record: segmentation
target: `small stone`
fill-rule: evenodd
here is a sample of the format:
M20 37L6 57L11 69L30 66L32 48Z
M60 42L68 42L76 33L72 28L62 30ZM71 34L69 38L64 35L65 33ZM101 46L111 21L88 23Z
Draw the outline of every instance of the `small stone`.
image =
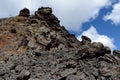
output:
M16 66L15 70L17 71L21 71L23 69L23 65L19 65L17 66Z
M27 70L22 70L17 79L18 80L28 80L30 76L30 72Z
M62 44L61 43L58 47L59 50L61 50L65 48L66 47Z
M76 73L76 69L71 69L73 68L69 69L64 70L66 71L61 72L61 76L64 77L68 76L68 75Z
M68 75L70 76L67 76L66 80L80 80L77 76L73 75Z
M12 33L16 33L17 32L15 28L13 28L9 31Z
M29 48L35 48L36 46L36 44L34 40L30 40L27 45Z

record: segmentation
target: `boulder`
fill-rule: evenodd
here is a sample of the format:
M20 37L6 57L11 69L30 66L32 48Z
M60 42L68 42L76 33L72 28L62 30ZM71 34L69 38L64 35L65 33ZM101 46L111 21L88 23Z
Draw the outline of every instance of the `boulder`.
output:
M108 47L106 46L104 47L105 53L110 54L111 54L111 49Z
M25 8L21 10L20 9L19 16L28 17L29 17L30 13L29 9Z
M37 12L40 14L52 14L52 9L49 7L40 7L42 8L38 8Z
M102 52L104 48L104 45L102 43L98 42L93 42L91 45L86 48L85 55L84 56L92 58L95 57L99 57L100 56L105 54Z
M120 50L114 50L113 52L113 56L114 55L120 58Z
M104 48L104 45L100 42L93 42L91 45L92 48L95 48L95 52L98 52Z
M52 13L52 9L49 7L41 7L40 9L39 7L37 11L35 11L35 17L41 20L46 20L47 21L49 25L56 26L54 25L59 26L60 26L59 23L60 22L57 17L53 14ZM54 29L56 29L55 26Z
M86 36L83 36L81 37L82 39L81 43L84 44L90 44L91 43L91 39Z
M35 17L39 18L39 19L43 19L46 20L44 18L46 14L47 15L47 18L51 17L49 15L51 15L52 14L52 9L48 7L41 7L41 8L38 8L38 10L37 11L35 11ZM43 15L44 15L44 16ZM49 17L48 17L49 16Z

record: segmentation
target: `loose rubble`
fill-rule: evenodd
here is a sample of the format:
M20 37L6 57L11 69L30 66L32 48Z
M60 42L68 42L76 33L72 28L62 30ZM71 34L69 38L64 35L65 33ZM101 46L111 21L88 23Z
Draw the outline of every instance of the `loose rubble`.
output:
M0 80L120 80L120 50L115 50L113 51L108 47L99 42L92 42L91 39L86 36L82 35L82 41L78 41L74 35L69 33L64 27L59 24L59 21L57 17L53 14L52 13L52 9L48 7L41 7L36 11L34 15L30 15L29 9L25 8L21 10L18 16L10 18L0 19Z

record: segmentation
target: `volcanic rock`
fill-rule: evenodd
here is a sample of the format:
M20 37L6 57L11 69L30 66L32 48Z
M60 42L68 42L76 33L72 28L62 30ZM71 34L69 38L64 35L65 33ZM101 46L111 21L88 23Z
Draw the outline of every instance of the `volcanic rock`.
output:
M45 15L49 14L52 14L52 9L49 7L42 7L38 9L38 13L41 14L47 14Z
M25 8L21 10L19 14L19 16L28 17L29 17L30 13L29 9Z
M82 42L80 43L85 44L90 44L91 43L91 39L86 36L82 36L81 39L82 37Z
M114 55L120 58L120 50L114 50L113 52L113 56Z
M0 80L120 80L120 51L118 50L114 50L113 53L109 47L110 46L104 46L102 43L98 42L92 42L91 39L86 36L82 35L82 41L78 41L75 36L75 35L69 33L65 28L65 27L60 25L59 22L58 18L53 14L52 13L52 9L49 7L41 7L36 11L34 15L30 15L29 9L25 8L20 11L19 16L8 18L0 19L0 72Z

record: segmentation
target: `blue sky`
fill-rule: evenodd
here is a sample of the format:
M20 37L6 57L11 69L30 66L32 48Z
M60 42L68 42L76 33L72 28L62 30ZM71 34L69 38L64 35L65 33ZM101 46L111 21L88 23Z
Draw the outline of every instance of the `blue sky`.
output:
M120 1L118 0L25 0L27 1L21 0L20 1L14 0L1 0L0 3L0 18L7 17L15 16L18 15L20 9L24 8L26 7L30 9L32 15L35 10L38 10L36 9L42 6L48 6L52 7L53 11L54 14L60 19L61 23L61 25L64 25L67 30L69 30L70 33L75 34L78 40L81 40L81 35L85 35L91 38L93 41L98 42L102 42L105 46L109 46L112 49L120 49L120 11Z
M104 21L103 18L104 14L105 15L107 11L111 11L113 9L112 8L106 9L101 10L99 16L94 20L90 22L85 24L86 26L89 25L97 26L95 27L99 34L106 35L109 37L114 39L114 43L117 49L120 49L120 25L117 25L113 24L113 22L109 20L110 21ZM85 29L84 27L83 31Z
M105 15L109 12L109 13L113 10L113 6L109 6L111 7L101 9L99 13L99 14L96 19L90 21L85 23L81 26L84 26L82 27L82 31L79 33L81 34L85 31L89 29L91 25L95 27L97 31L100 35L105 35L114 40L112 42L114 45L113 49L120 49L120 22L119 20L119 24L114 24L112 20L105 21L104 19L103 19ZM78 35L80 34L76 33L75 32L76 36L80 36ZM118 17L120 18L120 14ZM115 2L113 5L116 4Z

